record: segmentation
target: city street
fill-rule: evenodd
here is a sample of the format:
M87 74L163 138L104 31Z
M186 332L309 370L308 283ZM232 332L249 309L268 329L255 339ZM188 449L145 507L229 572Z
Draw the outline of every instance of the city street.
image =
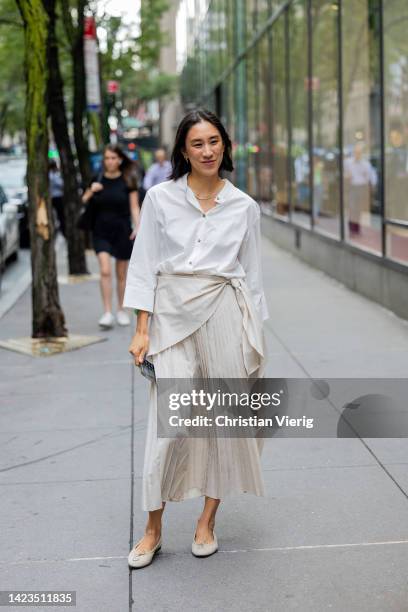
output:
M240 495L224 500L217 515L218 553L205 560L191 555L191 543L202 500L166 504L162 549L150 567L130 572L126 561L130 547L142 536L145 520L140 503L149 382L140 375L127 351L133 329L117 327L106 333L97 329L101 308L98 279L74 284L66 283L66 250L59 248L60 297L70 333L103 336L106 341L52 357L36 358L0 348L0 477L1 505L0 590L74 590L77 612L168 612L185 611L306 612L404 612L408 610L408 439L266 439L263 458L266 498ZM408 358L408 322L306 264L263 237L263 273L270 315L266 325L269 355L267 376L291 378L406 377ZM0 340L31 335L31 299L29 287L0 319ZM97 263L93 252L87 252L89 269L96 274Z
M261 2L217 0L113 0L70 3L53 0L0 0L0 443L0 612L20 605L36 611L127 612L408 612L408 138L407 1L278 0ZM137 368L134 359L146 354L148 336L159 385L149 383L152 367ZM159 515L141 509L160 507L162 499L186 499L166 504L159 546ZM177 438L186 434L215 436L207 445ZM264 311L270 311L263 328L253 309ZM216 437L251 438L217 443Z

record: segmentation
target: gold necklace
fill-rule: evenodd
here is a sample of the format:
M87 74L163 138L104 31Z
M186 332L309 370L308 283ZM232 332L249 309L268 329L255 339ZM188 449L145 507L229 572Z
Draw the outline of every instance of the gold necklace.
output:
M201 196L201 198L194 190L193 192L197 199L202 200L206 200L211 199L212 196L220 191L219 189L208 196L204 197ZM224 181L222 181L223 183L224 185Z

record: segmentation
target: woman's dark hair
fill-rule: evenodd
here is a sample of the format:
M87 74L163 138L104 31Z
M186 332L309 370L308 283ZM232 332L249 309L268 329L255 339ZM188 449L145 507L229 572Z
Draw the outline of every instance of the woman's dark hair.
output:
M134 162L127 156L119 145L107 144L104 149L104 156L107 150L115 154L121 159L120 170L128 188L134 190L138 188L137 181L137 167L135 162Z
M224 152L222 161L219 170L225 170L231 172L234 168L232 161L232 153L231 155L232 146L230 138L220 119L212 112L203 108L199 108L191 111L186 114L180 123L176 132L175 141L171 157L172 171L169 178L176 180L185 174L191 169L190 162L186 161L182 151L185 147L186 137L189 130L192 126L202 121L207 121L216 127L220 133L224 146Z

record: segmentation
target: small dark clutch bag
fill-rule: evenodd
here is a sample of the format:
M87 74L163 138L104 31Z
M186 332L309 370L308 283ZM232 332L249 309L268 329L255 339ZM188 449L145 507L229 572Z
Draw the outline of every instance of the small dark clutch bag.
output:
M139 365L141 374L151 381L156 381L155 371L154 366L152 363L145 359L144 360L140 366Z
M87 205L83 206L82 207L79 214L77 218L76 225L77 228L86 231L92 231L95 223L95 205L92 198L91 198Z

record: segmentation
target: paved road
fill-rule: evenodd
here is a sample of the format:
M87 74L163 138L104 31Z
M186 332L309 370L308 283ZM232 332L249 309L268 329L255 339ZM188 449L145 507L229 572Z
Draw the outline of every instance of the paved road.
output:
M408 445L406 439L267 439L263 460L267 493L265 499L243 495L224 500L216 521L221 551L207 560L194 559L189 551L201 500L167 505L162 550L151 567L129 573L126 560L129 547L141 534L146 519L139 507L146 417L148 383L136 372L127 352L131 329L120 327L104 334L96 326L100 311L98 284L96 280L74 285L62 284L59 290L71 333L104 335L107 341L52 358L33 358L0 349L0 532L0 589L77 590L77 612L235 611L370 612L408 611L407 565L408 561ZM308 266L264 239L264 274L271 317L266 326L270 359L268 375L276 377L406 377L408 359L408 323ZM30 334L30 291L26 292L0 321L1 339ZM66 273L63 251L59 253L60 274ZM89 267L96 270L92 254Z

